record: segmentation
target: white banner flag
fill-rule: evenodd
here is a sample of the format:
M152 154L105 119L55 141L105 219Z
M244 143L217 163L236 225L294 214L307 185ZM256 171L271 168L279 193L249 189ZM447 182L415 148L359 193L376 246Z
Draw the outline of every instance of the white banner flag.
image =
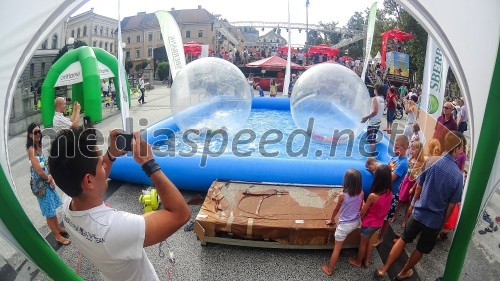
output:
M422 88L421 107L431 116L436 120L441 115L444 98L446 81L449 65L440 49L430 36L428 37L423 79Z
M291 68L290 64L291 58L291 38L290 17L290 9L289 0L288 2L288 45L287 60L286 64L284 81L283 88L283 95L284 97L288 95L289 86L291 73Z
M208 57L209 55L209 45L201 45L202 49L201 47L201 52L200 56L201 58Z
M169 12L165 11L157 11L155 13L158 19L166 50L172 75L172 80L174 80L179 71L185 66L186 62L185 55L183 47L182 37L178 26L174 18Z
M367 36L365 54L363 67L362 71L361 78L364 81L368 65L368 63L371 51L374 30L376 17L377 5L378 2L374 2L371 7L368 19Z
M127 81L126 72L124 68L123 54L122 43L121 29L120 6L120 1L118 1L118 42L117 46L118 54L118 81L119 91L122 122L122 127L125 133L132 133L133 128L131 122L128 122L129 118L129 105Z

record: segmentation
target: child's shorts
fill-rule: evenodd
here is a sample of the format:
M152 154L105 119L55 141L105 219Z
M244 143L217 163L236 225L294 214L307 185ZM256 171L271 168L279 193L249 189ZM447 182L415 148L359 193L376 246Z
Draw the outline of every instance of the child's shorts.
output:
M369 237L374 233L380 229L382 228L380 227L361 227L361 229L360 234L365 237Z
M359 220L355 220L357 221L349 222L341 222L337 225L335 233L335 240L338 241L344 241L346 238L348 234L349 234L359 226L360 222Z

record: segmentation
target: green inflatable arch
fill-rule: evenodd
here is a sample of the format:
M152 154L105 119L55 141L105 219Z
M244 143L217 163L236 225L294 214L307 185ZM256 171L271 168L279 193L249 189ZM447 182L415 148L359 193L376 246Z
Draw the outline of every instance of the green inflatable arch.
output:
M41 99L41 113L44 127L49 127L53 125L53 119L55 112L54 102L55 96L55 86L62 73L72 64L78 61L81 66L81 72L74 75L82 75L83 82L72 84L72 98L81 104L82 109L93 124L102 120L100 77L98 62L100 62L108 67L114 75L113 80L114 84L118 86L118 63L116 58L101 48L93 48L86 46L81 47L70 51L63 55L49 70L42 86ZM118 98L120 95L120 89L116 86L116 92ZM118 107L120 108L120 99L117 98ZM128 90L128 98L131 92ZM127 83L127 90L129 88Z

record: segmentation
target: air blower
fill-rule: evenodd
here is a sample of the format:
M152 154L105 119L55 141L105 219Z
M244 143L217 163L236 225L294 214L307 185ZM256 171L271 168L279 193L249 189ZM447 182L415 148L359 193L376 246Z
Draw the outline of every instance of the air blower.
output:
M144 206L144 213L150 212L154 210L158 210L160 202L156 189L149 189L147 190L142 190L142 195L139 196L139 202L143 204Z

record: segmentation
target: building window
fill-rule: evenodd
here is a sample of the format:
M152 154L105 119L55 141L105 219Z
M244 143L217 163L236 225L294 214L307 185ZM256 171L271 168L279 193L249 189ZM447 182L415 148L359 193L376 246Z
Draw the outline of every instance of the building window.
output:
M109 37L109 28L106 28L106 31L105 36L108 37Z
M81 29L79 27L77 30L77 38L79 38L81 33Z
M75 38L73 37L75 37L75 32L73 29L71 32L71 37Z
M161 32L159 32L159 36L160 40L163 40L163 37Z
M34 77L34 67L35 69L34 63L31 63L30 66L30 77Z
M126 43L129 44L130 44L131 40L131 38L129 37L126 38Z
M95 41L93 41L93 47L96 47L97 46L97 42Z
M102 48L103 44L103 42L101 40L99 43L99 48Z
M136 42L139 43L141 42L141 37L142 36L138 35L136 37Z
M104 48L107 52L108 48L108 43L107 42L103 45L105 46Z
M198 38L204 37L203 36L203 30L198 30Z
M45 74L45 62L42 62L41 65L41 76L43 77Z
M130 59L130 51L126 51L125 54L126 59Z
M83 35L84 37L87 36L87 26L84 26L83 31Z
M153 40L153 34L152 33L148 33L148 42L154 41Z
M46 39L42 44L41 49L45 50L46 49L47 49L48 42Z
M152 56L153 49L152 48L148 48L147 52L147 56L149 57L153 57Z
M97 35L97 26L94 26L94 35Z
M100 35L102 38L103 34L103 27L101 27L100 30Z
M110 45L109 52L112 53L113 53L113 43L110 43Z
M138 48L136 51L136 58L139 59L140 57L140 51Z
M58 38L57 34L54 34L52 38L52 49L57 49Z
M186 31L186 36L184 37L188 38L192 37L190 36L190 34L191 36L190 31Z

